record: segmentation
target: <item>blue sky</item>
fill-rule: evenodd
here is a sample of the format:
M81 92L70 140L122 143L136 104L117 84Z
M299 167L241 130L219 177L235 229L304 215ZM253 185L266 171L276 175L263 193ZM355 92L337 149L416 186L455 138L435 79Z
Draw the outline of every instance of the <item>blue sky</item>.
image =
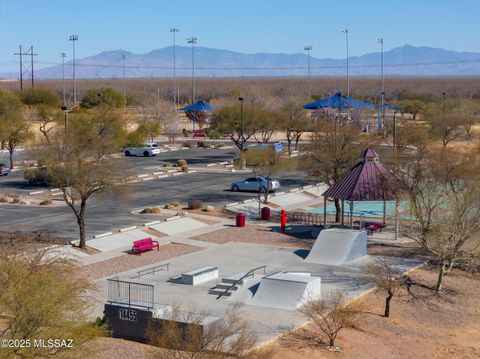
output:
M13 56L20 44L26 47L33 45L37 55L37 68L45 67L47 63L61 63L60 52L66 52L71 59L72 45L68 40L69 34L79 34L76 50L77 58L94 55L102 51L122 49L136 53L145 53L155 49L171 45L172 39L169 29L175 26L181 30L177 35L177 44L186 45L186 38L193 35L198 38L198 46L210 47L244 52L299 53L306 44L313 46L312 57L345 58L345 37L341 30L349 28L349 50L351 56L379 51L378 37L384 37L385 51L408 43L417 46L439 47L452 50L480 52L480 0L345 0L341 1L323 0L206 0L202 1L188 0L177 1L171 0L83 0L79 1L53 0L0 0L0 72L16 71L18 67L18 57Z

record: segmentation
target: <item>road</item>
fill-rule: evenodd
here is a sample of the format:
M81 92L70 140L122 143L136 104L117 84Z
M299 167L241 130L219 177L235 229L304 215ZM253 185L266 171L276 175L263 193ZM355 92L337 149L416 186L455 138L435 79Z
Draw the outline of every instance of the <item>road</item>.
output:
M131 214L133 210L162 205L175 201L186 204L189 199L195 198L213 206L222 207L227 203L256 197L257 193L233 192L229 190L231 182L247 177L248 173L233 173L218 166L218 172L198 172L184 175L134 183L127 186L121 186L111 191L94 195L87 203L86 219L87 239L93 235L133 225L138 225L149 220L143 215ZM71 209L65 206L55 207L37 207L2 205L0 209L1 230L19 230L24 231L47 230L69 238L78 238L78 226ZM154 172L162 169L164 163L174 164L179 159L185 159L191 167L207 170L206 164L230 161L235 155L235 149L189 149L172 152L166 152L150 158L136 157L122 157L121 162L135 175ZM35 186L29 186L23 178L23 174L20 170L0 179L0 193L26 193L40 188ZM290 173L278 177L284 190L314 182L300 173Z

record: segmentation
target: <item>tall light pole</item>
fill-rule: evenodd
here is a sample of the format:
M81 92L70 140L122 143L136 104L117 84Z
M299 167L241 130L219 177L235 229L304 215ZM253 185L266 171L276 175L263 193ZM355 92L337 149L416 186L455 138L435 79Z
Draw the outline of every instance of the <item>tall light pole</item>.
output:
M176 32L180 32L178 28L171 28L170 31L172 33L173 37L173 98L174 110L175 112L177 107L176 88L176 51L175 36Z
M346 65L347 83L347 97L349 97L350 84L349 83L349 54L348 35L348 29L345 29L341 31L344 33L345 33L346 39L346 51L347 55L346 60Z
M310 99L312 95L311 79L310 70L310 52L313 48L313 47L309 45L304 47L304 50L307 51L308 61L308 95Z
M124 54L122 54L122 58L123 76L123 109L125 112L126 102L126 94L125 77L125 69L126 55Z
M75 51L75 42L78 41L78 35L71 35L69 38L70 42L71 40L73 44L73 91L74 105L75 107L77 103L76 92L76 70Z
M196 102L195 101L195 45L197 42L197 38L195 37L190 37L187 39L187 43L192 44L192 103Z
M383 38L378 38L377 42L381 45L381 115L382 117L381 122L382 126L384 126L385 116L385 97L384 78L384 74L383 67L384 59L383 52L384 46L384 42Z
M63 106L66 106L66 91L65 74L65 63L66 53L62 52L61 54L62 60L62 72L63 90Z

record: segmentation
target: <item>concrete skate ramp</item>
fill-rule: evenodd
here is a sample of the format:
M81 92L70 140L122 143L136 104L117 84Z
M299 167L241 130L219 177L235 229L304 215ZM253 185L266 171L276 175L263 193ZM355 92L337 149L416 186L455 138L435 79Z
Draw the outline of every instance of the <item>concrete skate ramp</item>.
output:
M247 304L290 310L294 310L300 307L309 300L319 297L321 292L321 281L320 277L313 277L310 273L300 272L278 272L262 278L256 291L251 299L247 301Z
M363 230L362 231L349 229L342 229L333 228L329 229L325 229L320 232L309 254L305 259L306 262L329 265L341 265L367 255L367 232Z

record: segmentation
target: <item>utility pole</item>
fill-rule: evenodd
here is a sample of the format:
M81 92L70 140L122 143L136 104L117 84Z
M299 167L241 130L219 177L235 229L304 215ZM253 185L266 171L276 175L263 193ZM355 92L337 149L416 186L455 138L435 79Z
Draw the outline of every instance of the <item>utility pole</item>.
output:
M382 117L381 121L382 127L385 127L385 97L384 78L384 74L383 70L384 68L383 64L384 60L383 53L384 46L384 42L383 38L379 38L377 41L381 46L381 115ZM385 135L385 131L384 129L384 133Z
M313 48L313 47L309 45L304 47L304 50L307 51L308 57L308 97L311 98L312 94L311 80L310 69L310 52Z
M187 39L187 43L192 44L192 103L195 103L195 45L197 42L197 38L195 37L190 37Z
M24 52L22 51L22 47L23 46L19 45L19 51L18 53L14 53L14 55L19 56L20 60L20 90L23 91L23 77L24 79L23 73L26 72L30 72L31 83L32 89L34 86L34 73L33 56L37 56L39 54L34 53L33 46L30 47L28 51ZM30 64L30 68L24 66L23 57L24 56L30 56L31 60Z

